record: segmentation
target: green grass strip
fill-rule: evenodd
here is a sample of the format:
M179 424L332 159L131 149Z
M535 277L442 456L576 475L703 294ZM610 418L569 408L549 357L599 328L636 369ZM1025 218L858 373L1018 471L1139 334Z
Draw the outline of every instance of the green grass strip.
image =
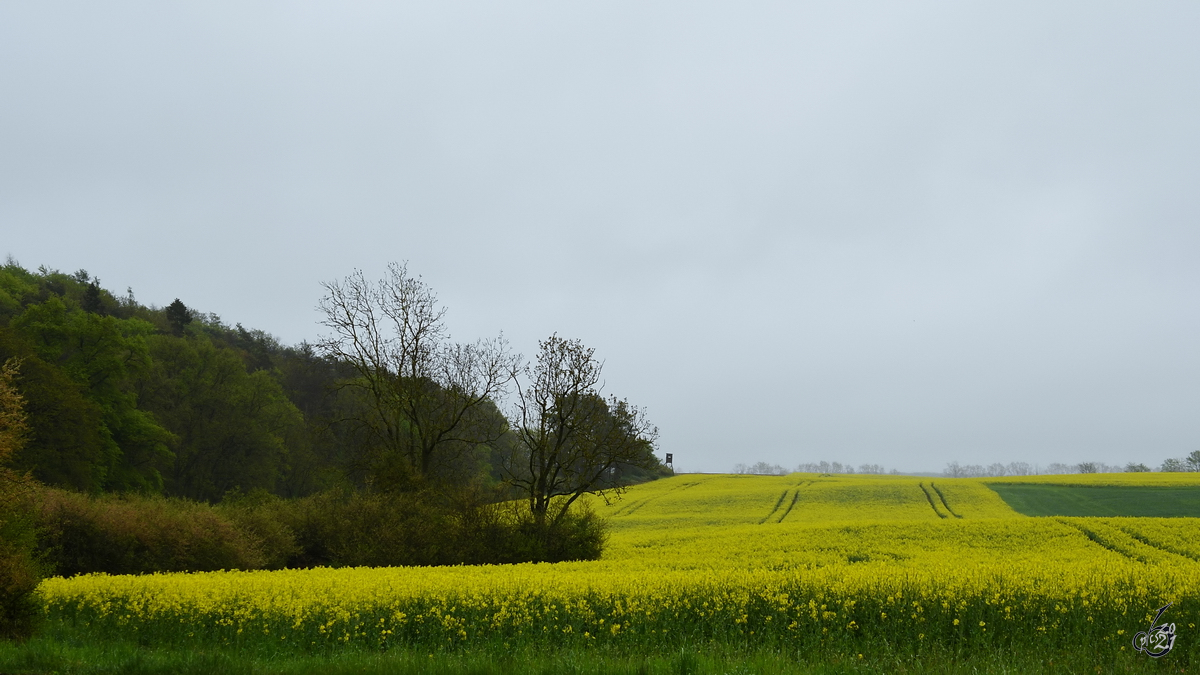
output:
M826 675L857 673L929 673L951 675L981 674L1126 673L1191 672L1189 655L1171 653L1158 662L1127 650L1074 648L995 651L880 649L879 645L863 645L863 652L792 653L770 650L745 650L726 644L697 645L664 653L632 654L590 649L477 651L451 653L398 650L382 653L353 650L318 656L246 654L232 650L173 650L126 643L65 643L41 636L23 644L0 643L0 673L7 675L57 674L64 675L106 675L116 673L146 675L543 675Z

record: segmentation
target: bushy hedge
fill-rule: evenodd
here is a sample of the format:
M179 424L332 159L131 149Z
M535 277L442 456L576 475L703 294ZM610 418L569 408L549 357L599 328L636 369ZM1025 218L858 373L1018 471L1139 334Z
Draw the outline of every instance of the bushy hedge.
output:
M539 527L521 506L504 503L490 503L473 496L447 496L428 492L374 493L330 491L294 501L259 495L221 505L221 509L264 544L268 567L361 566L481 564L594 559L599 557L606 537L604 521L589 511L580 509L570 513L554 528Z
M117 574L262 568L266 562L259 541L206 504L158 497L105 495L96 497L55 489L42 489L37 507L40 535L40 547L56 574L67 576L90 572Z
M475 564L592 559L599 557L605 538L604 522L586 509L570 513L553 527L540 526L518 505L488 502L476 496L449 496L430 492L376 493L332 491L290 501L262 493L236 496L216 506L184 500L137 496L90 496L54 489L40 489L33 509L39 534L39 550L55 574L66 576L91 572L118 574L236 569L270 569L314 567Z

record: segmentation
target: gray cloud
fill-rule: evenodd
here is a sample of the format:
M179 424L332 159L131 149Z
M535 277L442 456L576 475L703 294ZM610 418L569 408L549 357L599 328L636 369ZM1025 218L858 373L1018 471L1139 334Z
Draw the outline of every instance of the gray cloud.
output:
M456 3L193 3L37 3L0 7L0 244L25 265L92 270L111 288L133 287L143 301L167 304L172 298L296 341L315 338L319 282L404 259L440 293L461 340L503 331L527 354L550 332L581 337L607 359L608 389L645 406L684 470L727 470L736 462L835 460L935 471L949 461L1158 461L1192 451L1200 440L1197 335L1200 139L1193 118L1200 96L1200 9L1180 2L1098 6L1094 3Z

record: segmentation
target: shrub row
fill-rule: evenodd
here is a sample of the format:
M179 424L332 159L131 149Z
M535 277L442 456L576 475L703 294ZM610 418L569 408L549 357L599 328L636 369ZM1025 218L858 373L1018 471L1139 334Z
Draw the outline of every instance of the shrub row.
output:
M54 489L41 489L33 509L39 536L38 552L57 575L68 576L91 572L126 574L234 569L270 569L314 567L475 564L592 559L599 557L605 538L604 522L586 509L571 513L554 527L540 526L515 505L488 503L470 496L448 496L427 492L389 494L332 491L290 501L263 493L237 496L216 505L159 497L106 495L95 497Z

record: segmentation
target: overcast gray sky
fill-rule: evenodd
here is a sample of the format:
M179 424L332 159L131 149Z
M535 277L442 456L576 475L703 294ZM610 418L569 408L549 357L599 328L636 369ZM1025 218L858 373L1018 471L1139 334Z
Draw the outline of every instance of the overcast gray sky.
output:
M681 471L722 471L759 460L786 465L823 460L938 472L949 462L1159 462L1200 448L1200 3L1190 2L449 2L36 2L0 3L0 249L28 268L88 269L109 288L161 306L174 299L294 343L318 337L320 284L360 269L377 278L391 261L405 261L439 293L455 338L465 341L503 333L528 356L551 333L580 338L605 360L606 390L645 407Z

